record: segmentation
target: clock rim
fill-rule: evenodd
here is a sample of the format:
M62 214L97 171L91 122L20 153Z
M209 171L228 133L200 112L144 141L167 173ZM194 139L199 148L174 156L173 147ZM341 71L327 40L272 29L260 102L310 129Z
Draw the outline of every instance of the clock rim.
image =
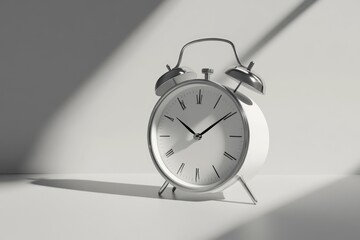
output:
M150 116L147 132L147 138L149 151L153 162L157 170L163 178L176 188L186 191L197 193L203 193L216 191L218 189L222 189L230 180L234 178L236 174L240 171L245 161L248 151L250 139L250 131L248 121L244 110L239 100L230 90L223 86L215 82L203 79L192 79L183 82L176 85L170 89L164 94L160 98L155 105ZM209 85L218 89L228 95L235 104L239 111L241 117L243 121L244 133L244 142L243 149L240 156L237 160L238 162L232 173L228 177L217 182L212 184L206 185L199 185L188 183L197 187L193 187L185 186L179 183L173 178L166 173L159 164L158 161L162 161L163 163L162 157L158 160L153 151L152 140L152 133L153 125L158 123L154 123L154 118L160 106L167 97L172 93L178 89L191 84L202 84ZM171 175L176 176L171 173Z

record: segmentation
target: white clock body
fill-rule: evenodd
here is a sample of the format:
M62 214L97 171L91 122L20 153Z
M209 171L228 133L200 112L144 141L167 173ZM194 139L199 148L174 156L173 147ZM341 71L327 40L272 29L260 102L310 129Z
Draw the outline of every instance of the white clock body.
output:
M171 184L180 189L193 192L209 192L222 190L236 181L236 175L240 174L246 179L253 177L265 161L268 149L269 141L268 129L265 118L258 106L250 99L240 94L234 95L231 91L216 83L206 80L187 80L172 88L161 97L155 106L150 118L148 130L148 143L150 152L155 165L160 174Z

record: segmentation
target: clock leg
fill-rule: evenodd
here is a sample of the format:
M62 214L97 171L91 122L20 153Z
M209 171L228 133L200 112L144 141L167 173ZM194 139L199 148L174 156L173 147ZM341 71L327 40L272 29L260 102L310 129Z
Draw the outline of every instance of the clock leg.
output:
M159 190L158 193L159 196L162 194L168 185L170 183L167 181L165 181Z
M243 186L249 196L254 204L255 206L257 202L258 202L256 198L246 183L242 176L238 175L237 178L237 179Z

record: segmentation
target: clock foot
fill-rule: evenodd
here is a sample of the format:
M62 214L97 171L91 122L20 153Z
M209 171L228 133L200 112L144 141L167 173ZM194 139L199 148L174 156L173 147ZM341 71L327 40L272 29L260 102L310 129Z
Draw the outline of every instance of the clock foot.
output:
M176 187L173 187L172 190L173 194L176 190Z
M159 190L158 193L159 196L163 193L167 186L168 186L169 182L165 181Z
M257 200L256 198L246 183L242 176L239 175L238 174L237 179L243 186L249 196L254 204L255 205L256 205L258 201Z

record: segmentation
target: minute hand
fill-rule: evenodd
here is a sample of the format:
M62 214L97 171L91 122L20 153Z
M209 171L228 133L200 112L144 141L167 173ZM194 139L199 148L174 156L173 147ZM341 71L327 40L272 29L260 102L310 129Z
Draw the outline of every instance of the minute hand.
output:
M227 114L223 117L214 123L202 132L199 134L201 135L205 134L207 132L221 121L231 114L231 112Z

